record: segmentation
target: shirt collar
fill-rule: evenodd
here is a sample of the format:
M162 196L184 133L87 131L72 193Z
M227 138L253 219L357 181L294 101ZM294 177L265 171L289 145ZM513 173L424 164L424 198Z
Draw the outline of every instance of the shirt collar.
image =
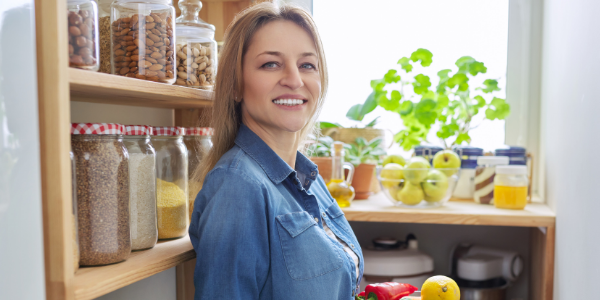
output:
M235 142L241 149L258 163L270 179L276 184L280 183L295 171L282 159L257 135L249 128L245 125L241 123ZM318 174L318 170L316 165L301 153L297 152L295 168L297 172L303 173L311 182L315 180Z

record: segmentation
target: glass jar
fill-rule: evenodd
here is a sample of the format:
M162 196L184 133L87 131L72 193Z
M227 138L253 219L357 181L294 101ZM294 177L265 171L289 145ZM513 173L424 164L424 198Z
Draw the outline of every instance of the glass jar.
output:
M507 166L496 166L496 175L494 179L494 204L496 208L519 209L524 209L527 203L528 187L527 169L526 166L514 165Z
M76 173L75 159L72 149L69 153L70 155L71 166L72 188L72 218L73 238L72 240L74 272L78 271L80 258L79 245L78 230L77 219L77 196Z
M68 36L69 66L93 71L97 71L99 67L98 52L99 54L98 29L98 11L97 4L91 0L67 0L68 18Z
M111 5L114 0L98 0L98 10L99 44L99 72L110 74L111 72L111 31Z
M184 143L188 150L188 181L189 217L191 222L191 216L193 211L193 207L195 199L202 186L202 183L195 179L196 174L196 170L198 166L213 145L211 138L213 134L212 128L204 127L191 127L185 129Z
M76 167L78 231L80 252L80 264L89 266L111 264L125 260L130 255L131 247L129 212L129 178L128 153L123 143L123 126L119 124L103 123L73 123L71 127L71 141Z
M156 174L157 202L157 217L158 239L168 239L177 238L185 236L187 232L188 222L188 152L183 140L185 129L181 127L153 127L152 143L156 150L156 164L157 170Z
M132 250L140 250L152 248L156 245L158 237L156 214L156 153L150 141L150 136L152 133L152 127L141 125L129 125L125 127L125 133L123 141L129 155L129 179L130 201L130 221Z
M216 79L217 61L217 43L214 38L215 32L215 26L207 23L197 16L202 7L200 0L183 0L178 2L181 10L181 14L176 21L177 25L176 30L176 53L177 85L199 88L208 90L212 90Z
M175 11L170 0L116 0L111 5L111 73L129 77L171 84L175 82L174 72L175 66L175 54L173 45L175 41L174 22Z
M345 207L349 207L355 196L355 191L351 184L354 173L354 166L350 163L344 163L344 151L342 142L334 142L331 152L332 160L332 174L331 179L327 185L328 190L339 206L343 208ZM348 178L344 180L344 169L349 168Z
M508 165L509 161L508 157L502 156L479 156L477 159L477 167L475 171L474 184L474 202L482 204L493 204L494 186L494 180L496 172L496 166L503 165Z

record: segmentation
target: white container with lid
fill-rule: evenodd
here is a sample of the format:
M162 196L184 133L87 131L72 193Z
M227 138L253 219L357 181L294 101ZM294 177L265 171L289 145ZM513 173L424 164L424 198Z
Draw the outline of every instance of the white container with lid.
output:
M509 158L505 156L480 156L477 160L477 167L475 171L474 184L474 198L475 202L483 204L493 204L494 179L496 174L496 166L501 165L509 165Z
M428 255L423 253L418 250L418 243L416 239L408 239L408 247L401 249L377 250L372 248L363 250L364 264L364 278L361 284L361 291L369 284L381 282L398 282L410 284L420 288L427 278L433 275L434 265L433 259Z

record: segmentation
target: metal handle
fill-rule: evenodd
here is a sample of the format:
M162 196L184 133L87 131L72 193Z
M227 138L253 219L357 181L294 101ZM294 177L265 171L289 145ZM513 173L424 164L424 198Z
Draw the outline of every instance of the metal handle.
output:
M347 162L346 161L343 165L343 169L348 169L348 175L346 178L346 183L349 187L350 186L352 181L355 169L353 165L351 163Z

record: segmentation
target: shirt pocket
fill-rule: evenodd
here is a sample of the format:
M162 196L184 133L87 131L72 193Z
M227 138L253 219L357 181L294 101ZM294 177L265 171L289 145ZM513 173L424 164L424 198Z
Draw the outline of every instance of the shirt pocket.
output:
M326 209L326 212L330 219L334 221L336 225L337 225L347 233L350 237L355 238L354 233L351 227L345 217L344 213L338 205L334 202L331 206Z
M339 249L335 247L331 241L319 227L313 217L305 211L301 211L277 216L277 227L280 239L283 255L287 269L293 280L304 280L314 278L334 271L342 267L343 263Z

